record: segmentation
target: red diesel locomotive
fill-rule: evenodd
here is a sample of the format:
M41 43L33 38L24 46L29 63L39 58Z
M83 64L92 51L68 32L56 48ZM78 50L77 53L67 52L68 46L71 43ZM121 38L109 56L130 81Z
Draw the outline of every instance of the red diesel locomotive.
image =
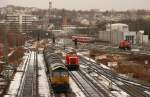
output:
M69 71L75 71L79 69L78 58L77 54L74 52L72 51L67 54L66 55L66 62L65 66L67 67Z

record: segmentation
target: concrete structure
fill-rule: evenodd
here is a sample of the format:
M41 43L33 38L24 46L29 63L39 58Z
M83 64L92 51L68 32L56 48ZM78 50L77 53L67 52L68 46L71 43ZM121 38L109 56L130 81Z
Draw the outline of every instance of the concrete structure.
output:
M34 29L32 23L35 21L37 21L37 18L36 17L32 15L18 14L9 14L6 16L6 20L8 24L9 22L9 30L15 32L30 32Z
M117 24L119 23L115 24L113 24L109 25L111 24L106 25L106 31L99 31L99 35L98 36L99 40L109 42L113 44L119 45L117 44L119 44L121 40L127 40L131 42L132 44L136 44L136 32L132 31L129 31L128 25L124 24L119 24L121 23Z

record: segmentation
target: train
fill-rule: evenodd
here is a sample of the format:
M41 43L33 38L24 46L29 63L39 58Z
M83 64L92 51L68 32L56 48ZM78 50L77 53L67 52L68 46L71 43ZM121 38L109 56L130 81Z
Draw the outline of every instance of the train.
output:
M75 38L77 41L77 42L84 43L90 43L94 42L94 38L93 37L85 36L81 36L75 35L71 37L74 42Z
M72 51L68 51L66 54L66 64L65 65L69 71L75 71L79 70L78 56L75 50L70 50Z
M50 49L46 49L45 51L44 49L44 56L47 68L48 68L47 72L48 74L49 80L51 84L52 89L53 87L54 92L66 92L69 88L69 74L68 70L65 66L61 59L59 58L59 54L55 53L54 52L54 51Z
M130 50L131 49L131 45L129 41L125 40L121 40L123 41L120 41L119 46L120 49L127 50L125 49Z

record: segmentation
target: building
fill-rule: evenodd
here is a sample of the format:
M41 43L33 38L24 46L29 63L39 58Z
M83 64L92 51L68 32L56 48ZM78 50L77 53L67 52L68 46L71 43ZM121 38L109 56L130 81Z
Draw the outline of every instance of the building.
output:
M149 42L148 35L144 35L144 30L141 30L137 32L137 43L139 44L148 43Z
M113 44L119 45L117 44L119 44L121 40L127 40L131 42L132 44L136 44L136 32L132 31L129 31L128 25L119 23L115 24L110 24L106 25L106 31L99 31L99 35L98 36L99 40L109 42Z
M113 24L110 24L106 25L106 31L129 31L129 28L127 24L117 23Z
M26 33L30 32L35 29L33 25L32 25L34 21L37 21L37 18L36 17L32 15L20 14L14 14L16 15L12 14L8 14L6 17L6 20L9 25L9 31L16 32L21 32Z

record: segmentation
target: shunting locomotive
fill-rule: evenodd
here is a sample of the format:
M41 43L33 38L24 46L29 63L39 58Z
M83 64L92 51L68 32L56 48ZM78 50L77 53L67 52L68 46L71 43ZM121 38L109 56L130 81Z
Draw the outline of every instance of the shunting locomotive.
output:
M119 48L125 50L125 49L130 50L131 49L131 45L129 41L125 40L122 40L119 45Z
M75 50L70 50L72 51L68 51L66 55L66 62L65 66L67 67L69 71L74 71L79 70L78 57Z

